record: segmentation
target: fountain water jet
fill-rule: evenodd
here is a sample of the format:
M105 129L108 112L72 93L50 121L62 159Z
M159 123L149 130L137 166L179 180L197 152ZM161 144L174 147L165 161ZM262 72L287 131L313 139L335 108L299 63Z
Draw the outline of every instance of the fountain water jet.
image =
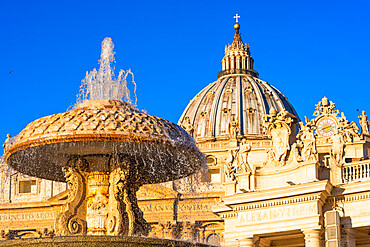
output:
M68 198L55 222L56 234L60 236L95 235L146 236L150 228L137 204L136 193L140 186L146 183L157 183L181 178L195 173L205 162L205 157L197 148L194 140L184 129L169 121L146 114L136 109L129 98L130 93L127 87L126 77L131 71L125 72L121 70L116 80L111 65L114 60L113 43L109 37L102 42L102 50L99 70L90 72L82 82L78 103L73 110L40 118L32 122L5 146L5 158L8 164L15 169L28 175L56 181L66 181L69 186ZM124 97L126 102L120 101Z
M86 77L82 81L79 94L77 100L77 105L86 101L87 100L120 100L124 99L125 102L132 103L130 96L130 91L127 86L127 79L128 75L132 75L132 82L134 85L134 95L135 100L134 105L136 105L137 98L136 97L136 84L134 80L134 76L130 69L126 71L120 70L117 78L115 78L114 71L114 67L112 68L111 64L115 64L114 53L113 51L114 45L110 37L107 37L102 41L101 58L99 61L100 67L98 71L94 68L91 72L86 72Z

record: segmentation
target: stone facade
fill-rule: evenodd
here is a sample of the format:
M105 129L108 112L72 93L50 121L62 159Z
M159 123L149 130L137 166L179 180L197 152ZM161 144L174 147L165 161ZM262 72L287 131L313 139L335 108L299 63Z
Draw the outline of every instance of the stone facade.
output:
M240 26L236 24L236 31L233 43L226 47L218 80L205 88L191 101L178 122L196 141L199 148L207 157L208 169L185 179L159 184L143 185L137 193L138 203L145 219L151 226L150 237L187 240L226 246L348 246L370 246L370 214L368 209L370 205L370 137L368 133L368 120L364 111L359 117L361 130L354 121L350 121L336 108L335 103L324 97L313 109L313 117L301 121L288 100L274 87L258 78L259 74L254 70L250 47L242 42L239 31ZM50 236L54 234L54 222L66 202L69 189L65 184L30 177L14 171L4 163L1 167L0 227L3 239L26 237Z

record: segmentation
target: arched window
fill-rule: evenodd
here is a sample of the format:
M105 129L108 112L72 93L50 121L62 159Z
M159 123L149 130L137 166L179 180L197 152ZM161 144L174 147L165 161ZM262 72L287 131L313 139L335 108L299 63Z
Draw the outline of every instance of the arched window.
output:
M216 164L216 157L212 155L208 155L207 158L207 165L210 166L215 166Z
M207 244L208 244L216 246L220 246L220 238L218 234L213 233L213 234L208 235L208 237L206 239Z

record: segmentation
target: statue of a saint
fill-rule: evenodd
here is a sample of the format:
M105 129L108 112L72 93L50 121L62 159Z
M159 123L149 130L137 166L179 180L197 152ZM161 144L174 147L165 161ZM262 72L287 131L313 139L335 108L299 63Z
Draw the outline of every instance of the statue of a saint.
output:
M341 117L339 117L339 120L340 126L343 131L344 141L347 142L352 142L356 139L354 138L359 138L359 134L358 134L360 129L354 121L350 122L348 121L343 112L341 113Z
M365 111L362 111L362 114L359 116L358 116L362 132L362 134L370 135L369 134L369 123L367 115L365 115Z
M190 121L189 117L186 117L184 122L181 127L186 131L187 131L189 135L193 137L194 132L194 128Z
M246 139L243 139L238 153L238 167L240 171L244 173L250 172L250 173L254 174L254 168L249 165L248 160L248 155L251 149L251 145L249 143L248 144Z
M232 117L230 123L229 121L229 126L228 131L229 129L229 134L230 138L236 140L237 138L237 136L239 132L240 131L238 122L237 122L233 116Z
M5 147L9 144L11 136L10 134L7 134L7 139L4 141L3 146L5 150L7 148Z
M234 181L236 179L235 175L236 171L236 167L234 165L234 154L232 150L229 150L228 158L226 160L224 174L225 172L225 180L228 181Z
M293 143L291 147L291 150L290 155L292 158L291 157L293 163L294 162L301 162L302 160L301 161L301 156L299 155L298 146L297 148L297 143Z
M299 133L298 134L298 139L299 139L301 143L300 144L302 149L301 154L304 162L305 161L317 161L317 157L316 156L317 152L316 147L316 140L313 132L309 126L308 127L308 123L305 127L304 125L301 121L300 123L301 129Z
M338 132L338 129L335 134L331 137L332 142L331 155L331 160L333 160L336 164L338 166L342 165L343 161L344 142L344 139L341 133Z

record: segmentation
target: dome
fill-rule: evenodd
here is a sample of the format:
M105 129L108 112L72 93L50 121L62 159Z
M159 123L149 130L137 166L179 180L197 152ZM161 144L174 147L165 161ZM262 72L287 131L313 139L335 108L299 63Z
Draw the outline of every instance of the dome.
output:
M194 138L198 140L202 138L208 139L221 138L228 138L233 134L228 132L231 125L237 126L238 130L238 136L259 135L264 134L263 123L263 116L273 110L280 111L285 110L294 115L299 119L297 114L293 107L284 95L272 85L258 78L259 74L253 69L253 64L254 60L251 56L249 45L243 43L238 29L237 28L232 44L225 47L225 55L222 61L222 71L218 73L218 80L210 84L198 93L189 103L179 120L179 124L185 128Z

